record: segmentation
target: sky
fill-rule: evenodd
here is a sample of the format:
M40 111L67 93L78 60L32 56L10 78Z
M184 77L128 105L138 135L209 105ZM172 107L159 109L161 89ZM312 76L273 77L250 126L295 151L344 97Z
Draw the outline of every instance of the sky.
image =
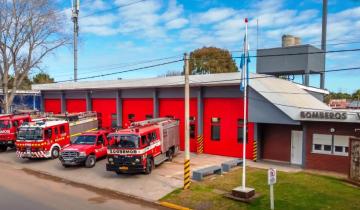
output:
M249 18L249 27L248 34L251 55L256 55L256 49L277 47L281 47L281 35L288 34L299 36L302 40L302 44L311 44L320 48L321 38L321 28L322 0L287 1L283 0L147 0L127 6L123 6L139 0L80 0L79 35L79 63L78 78L117 72L140 67L181 59L184 53L205 46L213 46L227 49L232 52L233 56L239 56L242 49L245 30L244 17ZM327 50L336 50L360 48L360 0L329 0ZM43 63L43 70L48 73L58 81L73 79L73 59L72 46L66 46L58 49L46 58ZM360 87L360 70L333 72L327 72L325 85L328 90L335 91L352 92ZM156 77L164 74L169 71L181 71L183 67L182 61L170 64L142 70L95 78L91 80ZM360 67L360 51L327 54L326 70L354 67ZM71 19L71 1L58 0L58 10L65 14L66 22L64 31L71 34L73 25ZM311 76L310 81L312 86L319 86L319 76ZM256 72L256 59L252 58L250 65L250 72ZM300 82L300 78L296 78L295 82ZM149 62L155 59L162 59L157 61Z

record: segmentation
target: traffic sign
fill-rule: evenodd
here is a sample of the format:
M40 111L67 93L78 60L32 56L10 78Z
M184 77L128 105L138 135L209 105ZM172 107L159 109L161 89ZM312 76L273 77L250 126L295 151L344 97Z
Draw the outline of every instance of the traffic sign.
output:
M277 180L277 173L276 169L270 168L268 171L268 184L271 185L275 184Z

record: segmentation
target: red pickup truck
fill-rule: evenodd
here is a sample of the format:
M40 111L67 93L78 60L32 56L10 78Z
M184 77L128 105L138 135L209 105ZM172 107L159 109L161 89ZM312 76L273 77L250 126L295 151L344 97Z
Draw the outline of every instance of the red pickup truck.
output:
M98 131L86 132L76 137L74 141L70 144L64 147L60 152L59 159L64 167L67 167L77 165L84 165L88 168L94 167L97 159L104 158L107 156L107 145L111 145L107 137L109 133L108 131L100 130Z

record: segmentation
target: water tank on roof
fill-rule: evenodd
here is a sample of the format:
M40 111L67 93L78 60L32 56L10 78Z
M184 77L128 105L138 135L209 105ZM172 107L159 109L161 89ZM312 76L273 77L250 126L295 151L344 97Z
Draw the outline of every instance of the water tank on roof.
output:
M299 45L301 44L301 39L298 37L291 35L283 35L282 38L282 47L287 47Z

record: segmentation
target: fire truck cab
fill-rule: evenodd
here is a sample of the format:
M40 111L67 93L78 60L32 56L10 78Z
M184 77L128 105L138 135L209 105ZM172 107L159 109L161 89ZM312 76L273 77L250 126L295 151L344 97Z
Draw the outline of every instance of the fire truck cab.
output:
M65 145L69 144L70 140L69 129L69 123L63 120L43 121L37 121L26 123L19 127L16 144L17 152L17 156L23 158L51 158L53 159L58 158L60 149Z
M149 175L154 167L154 166L158 165L167 160L172 161L173 155L177 153L179 149L179 121L167 118L160 118L155 119L137 122L133 122L129 128L120 130L116 132L109 134L109 138L113 140L114 144L108 147L108 163L106 166L107 171L114 171L118 174L125 173L144 172Z
M6 115L0 115L0 151L2 152L6 151L8 147L14 147L15 145L16 138L16 134L18 127L22 125L25 122L30 122L31 118L29 114L10 114Z

